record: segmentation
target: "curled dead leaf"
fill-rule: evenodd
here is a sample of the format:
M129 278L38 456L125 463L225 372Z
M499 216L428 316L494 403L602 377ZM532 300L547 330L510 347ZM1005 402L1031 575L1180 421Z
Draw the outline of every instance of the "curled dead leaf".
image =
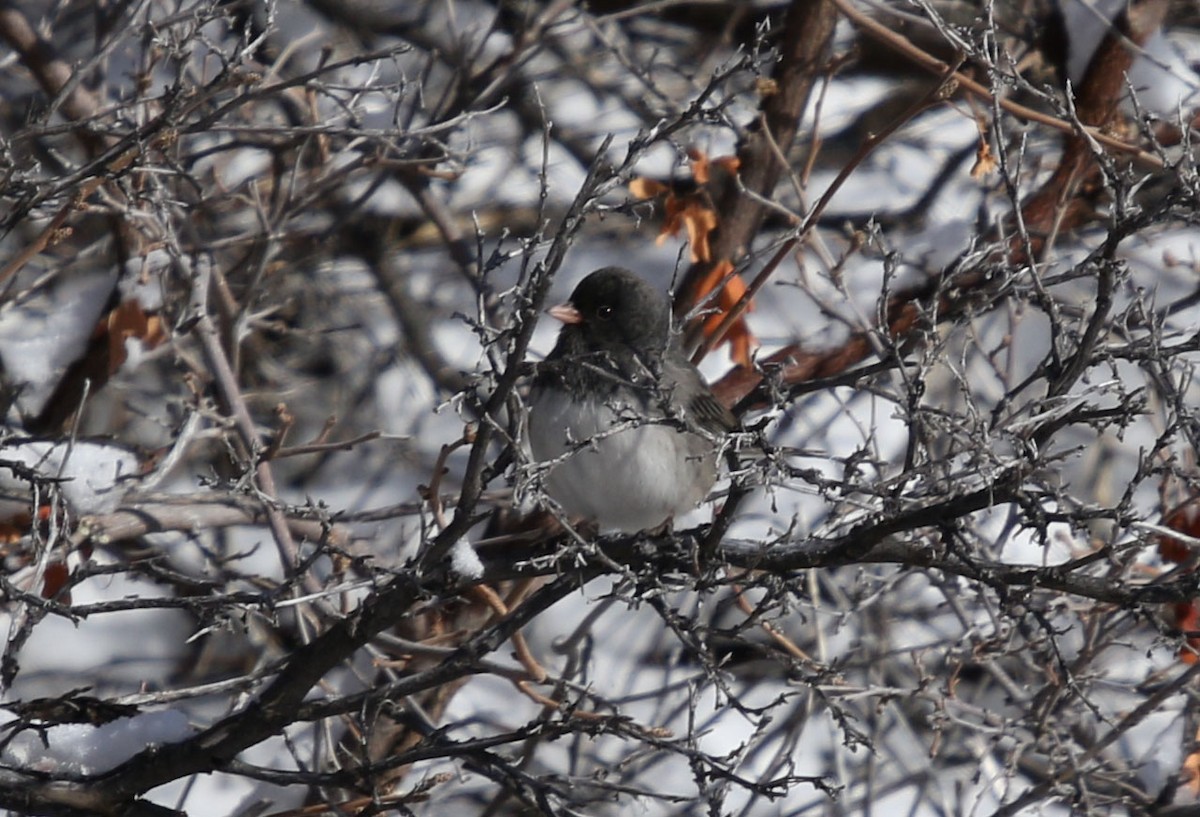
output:
M161 319L156 315L145 313L136 299L121 303L107 315L107 331L109 346L109 374L115 373L127 359L126 341L131 338L139 340L147 350L155 348L167 338Z
M688 152L691 180L669 183L645 177L634 178L628 185L631 195L641 200L663 198L665 218L656 240L660 245L669 237L676 237L682 232L686 232L692 263L711 261L710 235L720 222L713 202L721 196L712 189L729 183L736 173L740 163L735 156L727 156L710 159L705 152L692 147Z
M724 259L714 264L696 287L696 303L701 303L713 292L719 288L712 305L717 311L705 317L702 329L704 338L711 338L721 325L729 313L744 297L748 288L741 276L733 273L734 267L731 261ZM743 312L726 330L719 343L729 343L731 359L741 367L752 367L752 352L759 344L750 329L744 313L754 309L751 301Z

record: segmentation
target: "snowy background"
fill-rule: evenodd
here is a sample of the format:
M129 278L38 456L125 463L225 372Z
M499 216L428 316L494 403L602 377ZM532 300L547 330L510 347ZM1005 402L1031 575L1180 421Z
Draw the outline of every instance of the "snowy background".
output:
M818 66L764 222L736 263L750 281L785 240L801 239L770 274L747 319L762 361L791 344L792 364L758 371L733 470L669 542L612 541L608 562L583 538L513 530L514 486L523 378L494 416L482 411L508 370L521 328L594 268L618 263L673 291L685 292L696 265L683 235L661 238L663 201L637 201L627 187L637 177L691 187L690 148L714 157L737 154L787 61L789 4L165 3L17 3L3 26L0 272L0 527L6 643L0 669L0 804L14 813L90 813L138 798L191 815L358 813L477 814L1142 814L1194 802L1195 654L1187 639L1191 560L1159 556L1165 514L1196 494L1198 303L1195 162L1166 137L1197 108L1200 17L1176 7L1137 44L1130 70L1088 64L1120 4L877 4L862 9L1006 99L1067 123L1058 131L958 89L918 105L940 81L840 14ZM1146 152L1087 162L1058 193L1054 218L1036 223L1029 203L1053 185L1074 127L1062 89L1085 87L1115 69L1122 114L1104 129ZM535 603L521 632L550 678L536 682L468 581L420 558L445 539L478 545L489 586ZM898 337L880 329L890 297L918 304L922 317ZM695 539L715 517L726 525L724 558L701 559ZM370 634L372 600L401 598L409 582L421 589ZM722 345L700 365L710 382L723 383L736 363ZM538 320L525 360L550 351L555 322ZM737 191L708 189L721 229ZM280 726L247 741L259 705ZM482 476L481 494L458 518L464 485ZM984 143L999 163L972 173ZM470 552L456 547L457 575L470 572ZM835 363L860 338L870 352Z

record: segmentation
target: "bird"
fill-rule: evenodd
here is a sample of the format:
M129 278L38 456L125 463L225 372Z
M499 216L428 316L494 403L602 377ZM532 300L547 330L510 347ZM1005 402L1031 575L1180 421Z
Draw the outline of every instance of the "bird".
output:
M739 425L730 410L717 400L694 365L683 354L672 326L670 303L664 294L630 270L607 266L587 275L577 286L567 302L549 309L548 314L563 323L551 353L538 365L530 391L528 409L528 443L534 461L545 468L542 489L567 515L594 524L601 533L661 530L705 499L716 480L719 452L727 435Z

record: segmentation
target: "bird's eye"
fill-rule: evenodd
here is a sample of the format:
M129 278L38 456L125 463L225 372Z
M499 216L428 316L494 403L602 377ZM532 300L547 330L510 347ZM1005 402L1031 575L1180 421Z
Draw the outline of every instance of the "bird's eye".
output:
M613 311L613 307L608 305L603 305L597 308L596 315L601 320L608 320L612 317Z

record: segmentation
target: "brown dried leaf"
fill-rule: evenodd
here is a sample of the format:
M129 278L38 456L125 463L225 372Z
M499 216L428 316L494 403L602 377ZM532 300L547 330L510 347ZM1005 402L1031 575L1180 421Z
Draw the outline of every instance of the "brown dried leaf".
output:
M700 302L720 285L722 287L716 298L717 311L705 318L702 331L706 339L714 334L726 316L747 292L747 287L740 275L730 275L734 268L731 261L724 259L713 266L697 286L696 302ZM729 343L731 359L741 367L750 367L752 363L752 352L759 344L750 329L744 313L753 310L752 301L743 313L727 330L720 343Z

